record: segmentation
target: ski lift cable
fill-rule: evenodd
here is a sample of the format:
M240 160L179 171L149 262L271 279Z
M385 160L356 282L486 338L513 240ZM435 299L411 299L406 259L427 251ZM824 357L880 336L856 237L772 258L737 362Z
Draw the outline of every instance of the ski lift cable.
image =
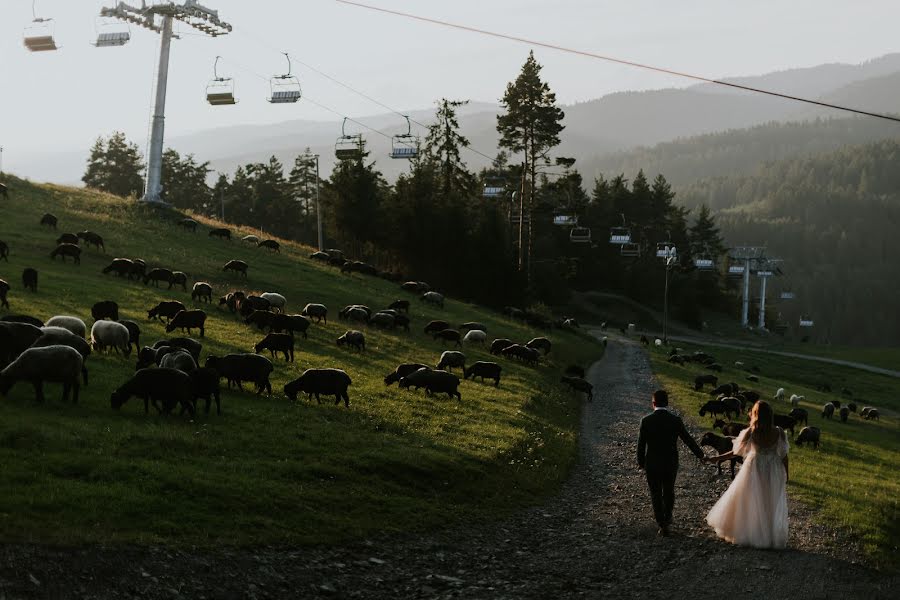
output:
M754 93L772 96L792 101L814 105L900 123L900 117L893 116L825 102L721 80L714 79L681 71L674 70L582 50L575 49L513 35L496 32L381 7L374 6L351 0L332 0L338 3L446 27L549 49L657 72Z

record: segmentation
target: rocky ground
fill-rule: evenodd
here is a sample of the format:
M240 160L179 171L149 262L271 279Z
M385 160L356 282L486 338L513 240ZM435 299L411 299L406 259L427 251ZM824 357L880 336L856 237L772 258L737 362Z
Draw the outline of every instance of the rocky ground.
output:
M704 598L723 597L763 599L789 598L896 598L900 577L866 569L856 548L835 531L811 522L808 509L792 502L790 550L763 551L738 548L717 540L706 525L703 517L731 480L683 451L673 537L657 537L643 474L635 467L635 439L639 418L649 410L649 395L655 387L647 358L635 344L611 342L606 356L589 374L600 396L585 407L580 461L570 480L551 503L521 513L489 527L465 527L421 537L374 539L348 547L287 550L226 550L202 553L149 547L85 547L73 550L24 545L0 546L0 600L24 598L190 598L194 599L269 598Z

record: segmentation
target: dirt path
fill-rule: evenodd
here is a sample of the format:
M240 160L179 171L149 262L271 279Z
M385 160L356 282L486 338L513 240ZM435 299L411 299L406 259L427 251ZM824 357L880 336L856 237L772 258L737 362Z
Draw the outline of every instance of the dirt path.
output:
M792 502L790 550L779 552L740 549L715 540L702 519L729 481L683 451L673 537L656 537L643 476L635 467L635 437L638 420L648 409L649 395L654 386L648 361L636 344L611 342L605 359L590 371L600 397L584 409L581 461L555 500L489 527L458 529L415 538L373 540L349 547L327 549L228 551L205 554L160 549L87 547L73 552L33 546L0 546L0 600L19 598L332 598L708 598L726 596L758 600L782 598L894 598L900 577L869 571L854 562L854 547L836 543L836 532L810 524L807 512Z

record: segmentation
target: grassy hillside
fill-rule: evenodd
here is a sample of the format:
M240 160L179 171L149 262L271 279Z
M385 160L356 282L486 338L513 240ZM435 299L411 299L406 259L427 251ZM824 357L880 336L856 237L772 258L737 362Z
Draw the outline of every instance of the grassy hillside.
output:
M110 409L109 393L133 374L135 358L91 355L87 363L92 377L77 406L60 404L58 386L48 384L46 405L36 405L31 387L19 383L0 404L0 539L71 543L86 541L153 542L202 544L311 543L357 538L378 531L412 530L494 515L541 499L564 479L575 457L579 400L559 387L559 371L570 362L585 364L602 356L602 348L586 336L552 331L553 351L537 370L503 360L501 388L468 381L461 385L462 402L385 387L381 378L401 362L436 363L443 348L421 332L428 320L441 317L455 324L474 319L488 324L489 336L526 340L538 333L476 306L449 300L445 310L426 308L391 282L356 275L348 277L306 258L311 249L285 243L279 255L246 244L209 239L204 227L194 235L174 226L173 215L116 198L61 187L36 187L13 179L9 202L1 201L0 237L12 248L9 263L0 262L0 277L11 283L10 312L32 314L45 320L54 314L75 314L90 324L90 305L109 298L120 303L122 316L141 323L143 346L166 336L162 324L146 320L146 311L162 299L176 299L209 311L203 355L250 351L263 334L240 322L224 309L191 303L189 291L159 289L100 274L113 256L144 258L149 265L185 270L191 281L208 280L218 296L232 289L281 292L288 298L288 312L299 312L306 302L323 302L331 310L328 325L312 325L308 341L297 337L296 363L275 362L272 397L223 390L223 414L189 418L145 416L141 402L132 399L119 412ZM378 309L403 296L413 300L412 333L367 332L368 349L362 354L336 347L334 340L349 327L335 318L341 306L361 302ZM282 386L310 367L341 367L353 378L350 408L299 400L292 404L281 391ZM58 233L84 229L100 233L106 240L107 254L85 249L80 267L49 260ZM247 281L223 273L222 264L235 257L250 264ZM39 269L38 294L25 293L19 281L23 267ZM44 230L37 223L46 210L59 216L59 232ZM491 359L485 349L466 347L468 361Z
M900 482L896 475L900 459L900 436L898 432L900 405L896 392L898 387L896 379L832 365L825 366L809 361L779 357L756 352L708 348L707 352L716 357L726 370L718 376L720 383L734 381L743 388L758 390L764 399L771 399L778 387L785 387L788 397L792 394L806 396L801 406L809 411L809 425L822 428L822 442L818 450L808 447L797 447L792 440L790 453L791 477L788 488L790 494L818 508L818 517L840 527L861 540L864 548L879 563L897 568L900 539L900 516L898 504ZM677 366L667 362L665 352L654 348L651 353L654 368L663 385L674 392L675 406L696 422L711 429L712 421L709 417L698 417L698 410L710 397L707 392L695 392L692 387L695 374L710 373L698 365ZM830 400L855 401L859 407L874 406L881 411L880 421L866 421L852 413L846 425L838 419L828 420L821 417L821 407ZM759 384L745 380L747 371L730 366L741 360L746 368L757 366L761 371ZM777 414L787 414L791 408L788 402L773 401ZM819 393L818 385L826 381L836 393ZM840 394L844 386L853 392L852 399ZM684 354L699 348L682 344ZM746 414L740 420L746 422Z

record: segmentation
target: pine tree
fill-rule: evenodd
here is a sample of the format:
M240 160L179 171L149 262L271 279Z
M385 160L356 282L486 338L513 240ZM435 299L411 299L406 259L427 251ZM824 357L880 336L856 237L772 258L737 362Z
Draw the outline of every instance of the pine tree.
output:
M304 153L295 158L294 165L289 175L288 181L294 199L302 205L304 214L308 217L312 212L311 205L313 205L316 195L317 176L316 169L317 161L316 157L311 154L309 146Z
M434 161L439 167L439 189L442 195L446 197L455 192L461 192L465 194L471 194L474 187L474 179L465 167L460 155L460 150L469 146L469 142L467 138L459 133L459 125L456 112L459 107L467 105L469 101L451 100L444 98L438 102L438 109L436 113L436 121L430 126L424 145L425 159Z
M143 183L142 172L144 167L138 146L127 141L124 132L115 132L105 141L99 137L92 147L88 162L88 166L82 180L88 187L125 197L140 195L143 189Z

